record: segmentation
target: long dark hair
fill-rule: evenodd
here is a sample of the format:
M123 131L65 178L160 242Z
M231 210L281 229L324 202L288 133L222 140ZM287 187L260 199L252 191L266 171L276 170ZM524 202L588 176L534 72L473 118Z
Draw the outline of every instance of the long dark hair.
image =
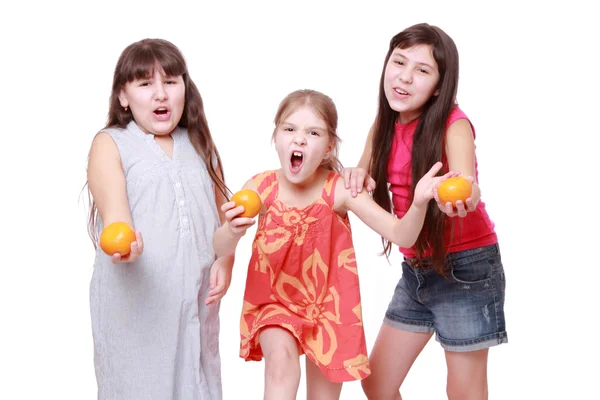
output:
M458 51L454 42L444 31L437 27L422 23L410 27L395 35L391 40L382 71L379 88L379 106L374 128L371 156L369 170L377 184L372 196L380 206L390 212L392 207L388 190L388 161L394 134L394 126L398 113L391 108L386 98L384 90L384 80L386 68L392 53L396 48L406 49L416 45L430 45L439 70L438 95L431 97L425 105L415 131L411 158L412 176L411 199L414 194L415 185L434 163L444 159L445 133L447 120L452 109L455 104L458 85L459 67ZM444 241L446 218L434 202L429 202L424 225L416 242L417 256L419 260L427 251L431 251L431 262L437 272L443 274L445 267L444 261L446 250ZM391 243L382 238L385 256L390 255Z
M131 110L125 110L120 104L118 95L126 84L137 79L143 79L153 75L154 69L158 66L169 76L181 76L185 85L185 103L183 113L178 125L187 129L190 140L196 151L206 165L209 174L216 188L228 199L231 192L226 186L223 176L223 168L220 156L212 137L205 115L202 98L195 84L190 77L184 57L178 48L168 41L161 39L145 39L134 43L125 48L121 54L115 67L106 128L112 127L125 128L133 118ZM88 196L90 204L90 212L88 224L88 231L94 243L97 243L97 208L88 187Z

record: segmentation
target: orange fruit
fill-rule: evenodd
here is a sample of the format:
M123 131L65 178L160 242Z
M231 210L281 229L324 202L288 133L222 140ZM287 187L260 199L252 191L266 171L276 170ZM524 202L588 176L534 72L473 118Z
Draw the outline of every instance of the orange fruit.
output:
M242 189L234 194L231 198L231 201L235 202L236 206L244 205L244 210L238 217L254 218L260 211L262 205L261 200L259 196L254 190L248 189Z
M469 180L461 176L449 178L440 183L437 190L440 201L444 204L451 202L453 206L456 206L456 202L460 199L463 203L472 195L472 185Z
M129 254L132 242L136 241L136 236L134 231L126 222L115 222L106 226L101 233L99 243L103 251L110 256L118 253L122 256Z

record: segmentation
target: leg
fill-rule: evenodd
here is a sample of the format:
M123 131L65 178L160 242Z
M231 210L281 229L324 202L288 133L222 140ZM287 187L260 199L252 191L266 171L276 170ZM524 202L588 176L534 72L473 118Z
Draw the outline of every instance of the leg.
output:
M371 353L370 360L371 375L362 381L362 387L369 400L401 400L399 389L415 360L431 337L433 333L415 333L396 328L384 323L381 328Z
M285 329L277 327L267 327L261 331L259 339L265 360L265 387L264 400L295 400L300 380L300 370L298 345L294 336Z
M488 349L484 349L470 352L456 352L446 351L446 359L448 371L447 386L448 400L488 400L487 371Z
M327 379L316 365L306 357L306 370L307 392L307 400L338 400L341 392L342 386L342 382L332 382Z

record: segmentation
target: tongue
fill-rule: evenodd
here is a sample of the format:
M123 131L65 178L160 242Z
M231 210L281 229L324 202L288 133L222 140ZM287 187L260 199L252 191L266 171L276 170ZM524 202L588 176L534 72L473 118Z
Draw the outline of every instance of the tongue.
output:
M291 161L292 166L296 168L300 166L302 163L302 157L292 156Z

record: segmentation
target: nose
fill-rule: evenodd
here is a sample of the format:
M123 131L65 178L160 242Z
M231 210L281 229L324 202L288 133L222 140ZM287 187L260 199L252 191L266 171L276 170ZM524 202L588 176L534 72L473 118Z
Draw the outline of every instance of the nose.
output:
M165 89L165 85L161 82L159 82L155 84L155 91L154 96L155 100L159 101L163 101L167 99L167 93Z
M305 145L306 143L306 138L304 134L304 133L298 131L294 136L293 141L296 145L301 146Z
M401 72L400 73L400 80L406 83L412 83L413 78L412 71L408 68L403 68Z

